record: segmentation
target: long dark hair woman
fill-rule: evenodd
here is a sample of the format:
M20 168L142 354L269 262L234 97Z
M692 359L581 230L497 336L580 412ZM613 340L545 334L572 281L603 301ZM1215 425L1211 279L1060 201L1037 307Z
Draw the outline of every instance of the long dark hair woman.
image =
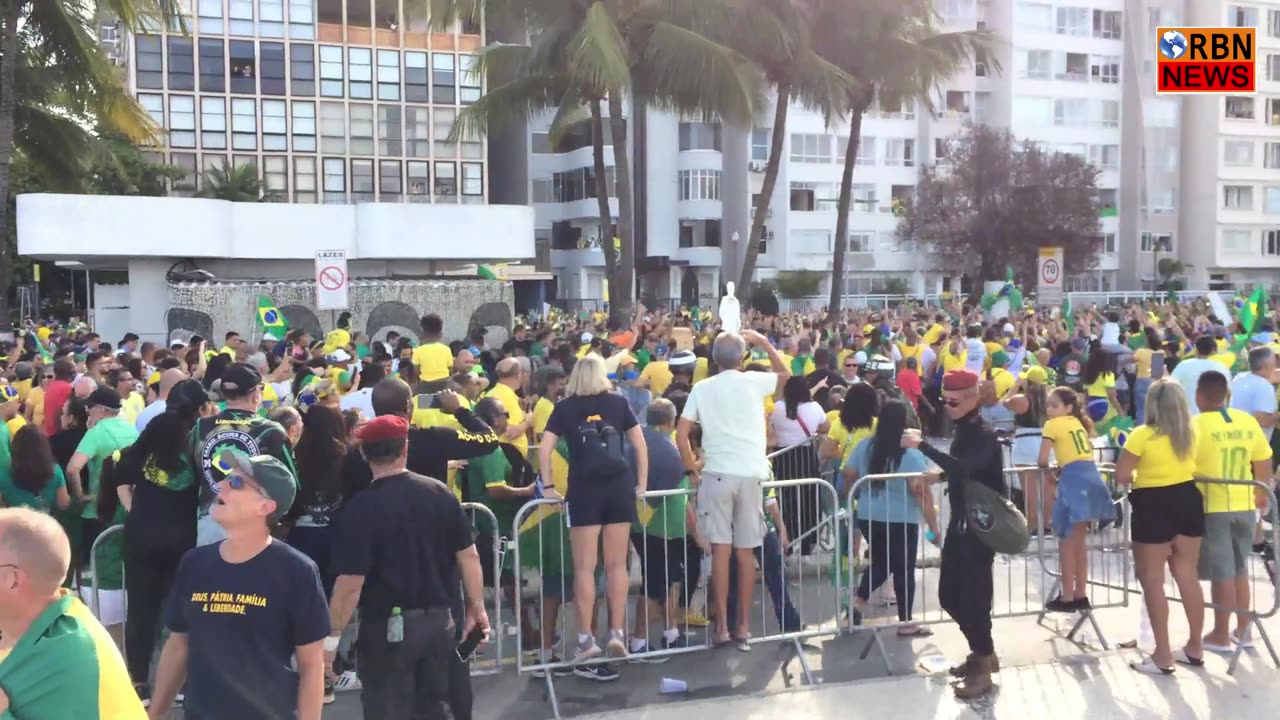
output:
M349 449L348 423L342 412L330 406L317 404L303 414L302 434L293 454L298 474L299 491L291 509L282 519L282 525L288 527L288 542L316 562L325 585L327 596L335 579L330 570L330 553L333 540L333 523L345 499L343 488L343 468Z
M127 611L126 651L128 668L141 697L149 697L149 671L156 640L156 623L184 552L196 546L196 519L199 483L188 452L190 433L197 419L212 405L201 382L189 379L172 386L164 412L150 420L134 444L124 451L115 465L116 492L100 489L100 502L121 503L127 512L125 519L124 558ZM113 515L99 515L107 522Z
M49 442L41 429L35 425L25 425L17 431L10 444L11 463L9 468L0 467L0 505L7 507L26 507L47 513L55 509L66 510L70 503L63 470L55 461Z

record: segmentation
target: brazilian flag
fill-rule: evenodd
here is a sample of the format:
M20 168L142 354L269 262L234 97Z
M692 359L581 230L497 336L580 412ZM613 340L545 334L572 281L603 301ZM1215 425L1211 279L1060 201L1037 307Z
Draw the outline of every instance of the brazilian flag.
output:
M259 297L258 301L257 314L258 325L265 332L271 332L278 340L282 340L287 329L286 319L270 298L264 295Z
M39 615L0 663L0 684L9 700L9 710L1 718L75 718L79 720L146 720L147 714L134 690L123 659L112 638L82 602L66 589Z
M517 532L517 541L520 546L521 563L526 569L539 568L548 591L552 590L549 584L556 584L556 592L562 577L568 597L572 595L572 553L569 543L569 534L563 514L563 505L548 505L538 506L525 516ZM551 469L542 471L544 482L548 487L553 487L562 497L567 493L568 453L566 441L562 437L552 454Z

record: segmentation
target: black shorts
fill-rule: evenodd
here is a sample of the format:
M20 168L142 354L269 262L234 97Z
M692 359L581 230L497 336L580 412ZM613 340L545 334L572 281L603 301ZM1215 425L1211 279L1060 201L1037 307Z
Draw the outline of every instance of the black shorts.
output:
M665 601L673 584L684 580L684 568L687 551L684 546L685 538L667 538L632 532L631 539L641 562L642 578L646 597L660 603Z
M1132 541L1136 543L1159 544L1171 542L1175 536L1193 537L1198 538L1205 535L1204 500L1194 482L1186 482L1169 486L1134 489L1129 496L1132 512Z
M577 483L570 483L566 499L565 513L569 527L584 527L635 523L638 519L635 492L635 486L628 481L613 481L605 483L594 483L588 479Z

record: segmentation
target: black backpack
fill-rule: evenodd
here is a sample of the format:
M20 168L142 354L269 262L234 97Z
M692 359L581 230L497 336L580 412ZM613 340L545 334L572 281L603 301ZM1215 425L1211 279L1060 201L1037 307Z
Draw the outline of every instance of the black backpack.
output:
M596 480L613 479L628 472L629 468L624 451L622 434L614 427L601 419L597 414L587 418L568 439L570 468L576 467L578 476Z

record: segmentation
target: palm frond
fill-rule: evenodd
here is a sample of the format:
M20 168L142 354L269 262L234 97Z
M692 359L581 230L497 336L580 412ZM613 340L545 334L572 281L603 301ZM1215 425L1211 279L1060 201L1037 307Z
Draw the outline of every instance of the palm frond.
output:
M78 192L84 189L85 170L91 153L93 137L78 120L42 107L20 103L15 107L14 146L17 151L44 180L52 191Z
M615 21L604 2L594 2L589 8L578 31L569 45L566 68L583 88L602 97L606 94L624 92L630 83L630 66L627 45Z
M559 100L557 78L534 75L525 75L491 88L475 102L462 109L456 118L446 141L452 143L457 142L462 138L486 136L492 127L504 127L525 121L530 117L552 106Z
M765 105L764 82L758 71L741 54L690 29L667 22L658 22L650 30L640 56L638 70L634 75L633 94L641 101L654 106L687 115L697 113L745 126Z
M556 111L549 126L548 139L553 147L557 145L568 130L578 123L590 118L590 112L585 103L585 99L577 87L571 86L565 89L556 106Z

